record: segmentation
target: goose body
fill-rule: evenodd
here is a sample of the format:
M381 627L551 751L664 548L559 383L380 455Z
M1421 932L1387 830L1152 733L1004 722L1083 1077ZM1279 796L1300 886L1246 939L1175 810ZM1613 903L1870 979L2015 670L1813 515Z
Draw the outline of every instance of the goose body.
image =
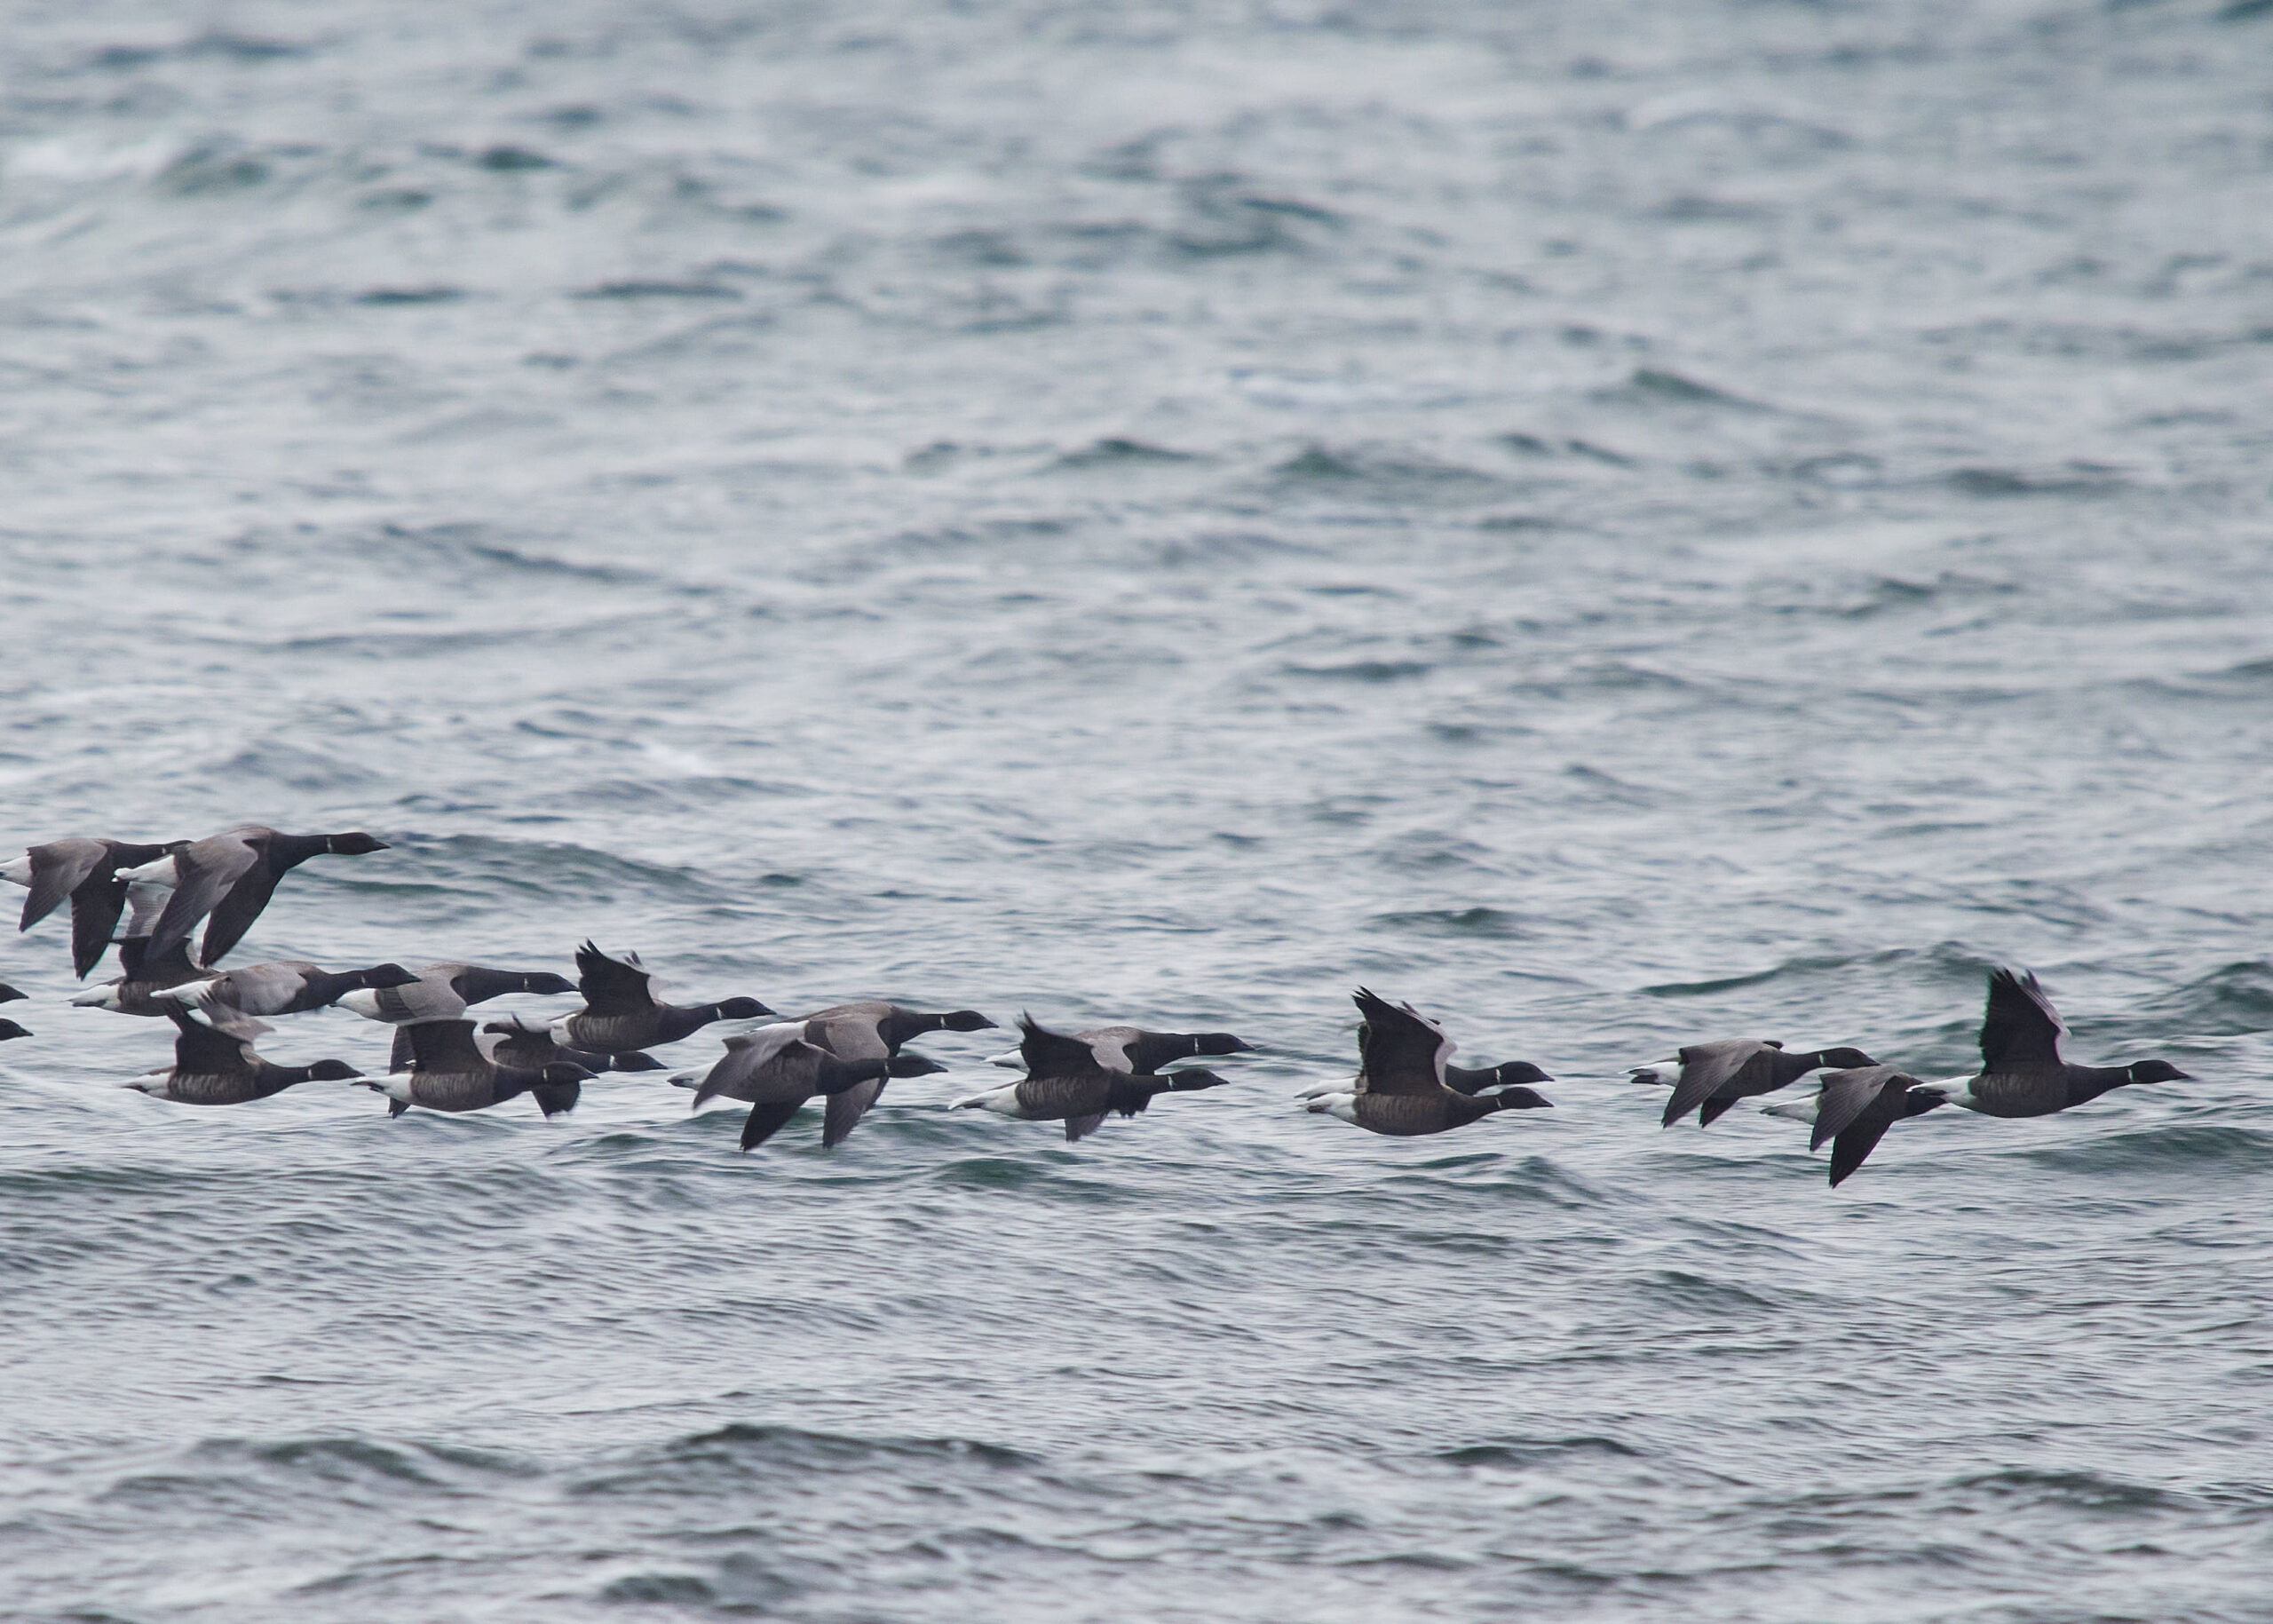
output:
M72 947L75 973L83 979L110 943L125 903L128 883L120 872L160 860L180 844L134 844L103 838L72 837L27 848L23 855L0 866L0 877L28 888L18 930L28 931L68 898L72 906Z
M996 1025L975 1010L927 1012L883 1001L861 1001L827 1008L805 1018L804 1040L845 1060L889 1059L899 1055L902 1044L921 1034L935 1031L968 1032L992 1029ZM841 1140L883 1094L889 1076L879 1075L828 1094L824 1134L825 1145Z
M1826 1071L1817 1091L1799 1098L1763 1107L1763 1113L1811 1123L1810 1151L1829 1141L1833 1147L1829 1182L1835 1188L1857 1169L1896 1122L1935 1109L1948 1102L1930 1086L1889 1065Z
M1098 1066L1106 1070L1142 1075L1158 1074L1161 1067L1177 1059L1251 1052L1253 1046L1228 1033L1171 1033L1149 1031L1124 1024L1085 1030L1073 1034L1075 1040L1089 1045ZM1023 1046L991 1058L991 1064L1007 1068L1024 1069L1026 1065Z
M163 995L172 989L207 979L209 973L192 963L186 945L178 943L162 955L149 952L149 937L129 937L119 939L121 976L73 995L71 1002L74 1006L98 1008L137 1016L168 1017L181 1007L179 1001Z
M2067 1030L2033 973L2001 968L1990 971L1984 1023L1980 1034L1983 1069L1968 1079L1927 1084L1946 1103L1985 1115L2016 1118L2050 1114L2085 1104L2119 1086L2191 1079L2167 1061L2150 1059L2118 1066L2089 1066L2065 1061L2059 1050Z
M286 960L239 968L219 976L176 985L157 994L154 997L232 1009L248 1016L263 1017L298 1013L330 1005L354 990L392 989L417 981L413 972L390 963L343 972L328 972L308 961Z
M463 1018L469 1006L511 994L553 994L574 991L574 984L554 972L524 972L455 962L441 962L421 966L408 982L349 992L337 999L338 1006L366 1018L398 1027L389 1069L400 1070L410 1063L410 1047L400 1028L415 1022Z
M208 923L195 958L200 964L211 965L233 947L264 910L283 875L319 854L360 855L387 849L385 844L365 833L291 835L262 826L245 825L204 839L183 844L148 863L125 872L131 880L172 891L152 931L152 952L161 954L187 944L201 920Z
M578 1100L581 1082L592 1075L585 1067L560 1061L538 1068L497 1064L477 1043L471 1021L458 1019L415 1023L401 1029L409 1035L413 1053L411 1066L369 1085L390 1097L390 1115L398 1116L413 1106L445 1113L463 1113L486 1109L524 1093L532 1095L547 1118L573 1109Z
M177 1006L168 1012L178 1028L174 1066L131 1081L126 1086L175 1103L208 1105L241 1104L272 1096L298 1083L312 1081L346 1081L360 1074L343 1062L326 1058L307 1066L279 1066L257 1055L249 1038L216 1028Z
M664 1069L663 1063L639 1050L617 1053L566 1048L557 1043L548 1024L531 1026L517 1017L487 1023L476 1037L477 1045L495 1063L537 1069L559 1061L579 1066L594 1073L641 1072Z
M745 1153L765 1142L813 1097L827 1097L823 1127L823 1148L831 1148L851 1133L866 1107L841 1112L837 1102L890 1076L907 1077L933 1073L946 1069L921 1055L873 1055L849 1060L809 1040L810 1020L777 1023L724 1039L726 1053L703 1073L684 1073L671 1081L696 1090L692 1105L697 1108L714 1097L741 1100L751 1105L740 1141Z
M1094 1131L1111 1113L1132 1117L1144 1112L1160 1093L1199 1090L1224 1085L1230 1080L1196 1067L1168 1073L1136 1073L1102 1064L1093 1043L1080 1036L1052 1032L1022 1015L1020 1055L1029 1073L1024 1079L954 1101L953 1109L981 1109L1018 1121L1062 1121L1066 1141L1074 1142Z
M1864 1068L1877 1065L1873 1058L1857 1049L1841 1047L1802 1053L1787 1053L1780 1042L1770 1040L1729 1039L1683 1047L1673 1060L1634 1070L1632 1079L1638 1083L1672 1084L1673 1093L1664 1111L1662 1125L1667 1127L1696 1110L1700 1126L1707 1125L1743 1099L1784 1089L1814 1071L1828 1068Z
M1363 987L1352 996L1363 1018L1358 1034L1360 1069L1351 1086L1308 1095L1305 1108L1390 1137L1417 1137L1448 1131L1502 1110L1547 1107L1552 1104L1526 1087L1516 1087L1481 1096L1458 1092L1445 1085L1445 1064L1457 1047L1439 1026L1408 1005L1392 1005Z
M653 996L651 977L634 954L614 959L588 940L577 950L578 989L586 1000L585 1007L553 1023L556 1039L567 1046L612 1052L634 1050L681 1040L706 1026L720 1020L772 1018L776 1013L754 998L736 997L705 1004L680 1006L660 1002Z

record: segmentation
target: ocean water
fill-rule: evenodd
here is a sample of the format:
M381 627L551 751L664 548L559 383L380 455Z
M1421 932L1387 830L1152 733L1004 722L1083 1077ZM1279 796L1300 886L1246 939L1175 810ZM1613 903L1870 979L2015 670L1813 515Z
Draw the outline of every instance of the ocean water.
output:
M2273 963L2266 943L2273 722L2273 10L2260 0L1939 4L692 4L0 6L1 797L7 840L365 828L392 849L298 869L230 963L447 958L564 970L579 939L638 950L680 992L803 1010L855 996L1242 1034L1260 1052L1086 1142L945 1104L990 1081L999 1032L920 1042L952 1074L903 1082L831 1153L811 1112L756 1154L653 1076L604 1079L573 1115L405 1116L341 1084L198 1112L113 1086L170 1058L165 1025L75 1008L59 921L0 946L30 1038L0 1050L0 1612L11 1620L2273 1620ZM1746 1110L1670 1131L1623 1069L1715 1035L1858 1045L1928 1076L1966 1068L1990 964L2036 967L2091 1061L2168 1056L2195 1076L2038 1121L1920 1118L1835 1192L1797 1126ZM1429 1140L1386 1141L1294 1107L1299 1088L1350 1073L1359 983L1439 1017L1471 1060L1535 1059L1556 1104ZM384 1066L385 1031L332 1011L281 1021L267 1053Z

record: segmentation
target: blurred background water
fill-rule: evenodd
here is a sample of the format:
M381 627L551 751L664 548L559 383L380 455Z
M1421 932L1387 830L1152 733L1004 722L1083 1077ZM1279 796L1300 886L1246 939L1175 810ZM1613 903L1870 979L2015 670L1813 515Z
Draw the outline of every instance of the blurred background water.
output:
M1002 1034L925 1040L955 1075L900 1083L836 1153L803 1121L755 1156L650 1077L601 1081L571 1118L406 1116L332 1084L227 1112L175 1108L110 1086L168 1058L168 1026L76 1009L59 924L0 948L32 1038L0 1049L0 1595L21 1620L2265 1620L2273 1550L2268 758L2273 631L2266 450L2273 440L2273 5L2204 3L1218 4L32 4L0 7L0 523L9 598L0 757L10 838L194 836L241 820L380 833L392 851L297 870L233 962L450 958L561 970L582 936L639 951L682 992L801 1010L853 996L1241 1034L1263 1049L1226 1087L1065 1146L1054 1128L946 1112ZM1966 1067L1987 964L2040 970L2091 1061L2168 1055L2198 1078L2026 1123L1942 1113L1905 1126L1835 1194L1794 1127L1746 1112L1667 1133L1622 1068L1715 1034L1858 1044L1928 1075ZM1295 1088L1350 1073L1357 981L1441 1017L1470 1058L1538 1060L1558 1108L1391 1142L1292 1109ZM384 1066L384 1030L335 1012L293 1020L266 1051Z

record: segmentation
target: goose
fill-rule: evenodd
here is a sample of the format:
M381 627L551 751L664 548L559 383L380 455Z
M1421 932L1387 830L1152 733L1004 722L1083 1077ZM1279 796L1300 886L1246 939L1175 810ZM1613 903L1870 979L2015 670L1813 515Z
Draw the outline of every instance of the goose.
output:
M862 1001L828 1007L804 1018L804 1040L847 1061L897 1057L903 1044L917 1035L934 1031L968 1032L995 1029L995 1024L976 1011L925 1012L883 1001ZM829 1094L826 1106L825 1145L843 1139L881 1095L889 1079L880 1075Z
M291 835L257 825L247 825L184 844L149 863L123 872L131 880L173 891L152 931L152 952L162 954L177 944L186 944L199 922L210 916L196 958L199 963L210 966L238 942L264 909L282 875L318 854L360 855L388 849L386 844L366 833Z
M1891 1066L1877 1065L1869 1067L1835 1070L1825 1073L1816 1091L1799 1098L1762 1107L1764 1113L1812 1123L1810 1151L1819 1148L1827 1139L1833 1145L1829 1182L1833 1188L1853 1173L1896 1121L1927 1113L1948 1102L1927 1084Z
M1225 1056L1253 1051L1253 1046L1228 1033L1160 1033L1122 1025L1089 1029L1073 1034L1076 1040L1089 1045L1099 1065L1106 1070L1144 1075L1158 1074L1161 1066L1180 1058ZM1026 1063L1023 1046L990 1058L990 1064L1010 1069L1026 1069Z
M554 972L522 972L452 961L422 965L409 982L349 992L338 1000L338 1006L366 1018L398 1027L389 1069L398 1071L409 1064L410 1049L400 1028L412 1022L461 1018L471 1005L511 994L554 994L574 991L574 984Z
M178 1005L166 1011L178 1029L173 1066L131 1081L123 1086L176 1103L206 1105L237 1105L268 1097L304 1081L354 1080L360 1074L341 1060L323 1059L306 1066L279 1066L257 1055L249 1038L234 1030L218 1029Z
M1802 1053L1786 1053L1780 1041L1727 1039L1683 1047L1675 1058L1631 1071L1633 1082L1673 1086L1674 1091L1664 1112L1660 1125L1667 1127L1696 1109L1700 1126L1707 1125L1742 1099L1780 1089L1818 1069L1867 1068L1877 1064L1871 1056L1849 1046Z
M417 982L416 975L392 962L340 973L327 972L309 961L284 960L236 969L222 975L180 984L160 991L154 997L209 1006L219 1005L255 1018L298 1013L331 1005L353 990L392 989Z
M589 940L577 950L578 986L587 1006L552 1023L555 1038L567 1046L614 1052L630 1051L681 1040L707 1025L725 1019L778 1019L776 1013L754 998L736 997L701 1005L677 1006L655 1000L649 975L634 953L621 959L609 957Z
M1985 1014L1979 1039L1984 1065L1978 1074L1924 1084L1948 1104L1992 1117L2020 1118L2050 1114L2087 1103L2119 1086L2193 1080L2168 1061L2150 1058L2126 1066L2095 1067L2063 1061L2058 1049L2067 1030L2033 973L2000 968L1989 972Z
M148 936L130 935L118 939L120 977L75 994L69 1002L75 1006L99 1008L126 1014L151 1017L170 1016L180 1005L161 995L169 990L208 978L209 972L191 963L186 944L177 943L164 954L151 954Z
M559 1060L537 1069L495 1062L481 1050L470 1019L416 1022L400 1029L408 1034L413 1053L410 1068L364 1084L390 1097L389 1116L400 1116L413 1105L444 1113L463 1113L486 1109L525 1092L533 1096L547 1118L572 1110L579 1098L581 1083L593 1075L586 1067Z
M809 1040L810 1021L775 1023L724 1039L726 1053L704 1073L685 1072L670 1079L675 1085L694 1089L693 1108L720 1096L751 1104L739 1145L745 1153L765 1142L817 1094L828 1097L823 1125L822 1146L831 1148L848 1136L859 1119L859 1113L840 1113L836 1102L849 1092L879 1086L886 1077L911 1077L942 1073L946 1068L923 1056L912 1054L843 1058Z
M1076 1142L1099 1127L1109 1111L1130 1117L1144 1112L1158 1093L1193 1091L1225 1085L1230 1080L1198 1067L1160 1074L1137 1074L1105 1066L1092 1044L1080 1037L1043 1029L1027 1015L1020 1015L1021 1054L1029 1072L1026 1078L951 1102L954 1109L980 1109L1020 1121L1062 1121L1066 1141Z
M1531 1062L1517 1061L1483 1068L1463 1068L1447 1063L1443 1068L1445 1086L1461 1094L1476 1095L1492 1088L1556 1081L1556 1078ZM1300 1101L1350 1091L1348 1084L1328 1083L1303 1091L1295 1097Z
M23 855L0 867L0 877L29 889L18 929L21 933L44 919L68 896L72 905L72 947L75 973L83 979L109 945L126 899L128 883L119 877L119 871L158 860L185 843L135 844L104 838L71 837L27 848Z
M593 1073L643 1072L664 1069L664 1063L639 1050L614 1053L565 1048L556 1042L548 1024L533 1026L517 1016L485 1024L475 1041L495 1062L536 1069L560 1060L583 1066ZM398 1042L407 1042L398 1027Z
M1309 1097L1304 1107L1384 1135L1414 1137L1450 1130L1501 1110L1549 1107L1553 1104L1527 1087L1511 1087L1496 1093L1475 1095L1456 1092L1444 1084L1445 1063L1457 1047L1438 1025L1406 1004L1393 1005L1362 986L1352 996L1364 1018L1358 1035L1361 1066L1352 1087Z

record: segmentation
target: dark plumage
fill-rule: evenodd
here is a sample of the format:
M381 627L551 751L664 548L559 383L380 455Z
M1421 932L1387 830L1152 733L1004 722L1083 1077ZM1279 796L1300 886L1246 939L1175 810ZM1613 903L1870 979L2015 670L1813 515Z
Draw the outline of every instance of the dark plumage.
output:
M578 989L586 1000L586 1007L553 1023L556 1038L568 1046L613 1052L639 1050L683 1039L703 1026L720 1020L772 1018L775 1013L753 997L736 997L706 1004L681 1006L659 1002L653 996L650 976L633 954L622 959L611 958L589 940L577 950Z
M1668 1066L1638 1068L1632 1074L1636 1082L1673 1082L1674 1092L1663 1113L1662 1126L1669 1126L1695 1109L1700 1126L1707 1125L1742 1099L1784 1089L1815 1070L1828 1068L1863 1068L1876 1065L1872 1057L1855 1048L1839 1047L1802 1053L1786 1053L1778 1041L1730 1039L1683 1047L1678 1053L1678 1079L1667 1075Z
M13 986L0 983L0 1003L26 999L27 995Z
M408 1070L391 1073L384 1081L367 1084L391 1097L390 1115L398 1117L413 1105L444 1113L463 1113L487 1108L525 1092L533 1096L547 1118L573 1109L578 1100L581 1083L593 1075L586 1067L559 1061L537 1068L496 1064L477 1043L471 1021L459 1019L415 1023L401 1029L409 1035L413 1054Z
M137 871L138 877L155 884L170 880L173 892L153 928L150 952L159 955L187 942L201 920L209 921L196 955L199 964L211 966L238 942L264 909L282 875L318 854L360 855L387 849L386 844L366 833L293 835L249 824L185 844Z
M485 1024L476 1042L495 1062L535 1069L560 1061L580 1066L595 1073L645 1072L665 1069L663 1063L641 1051L614 1053L561 1047L555 1040L548 1025L530 1026L517 1016ZM408 1041L403 1034L405 1028L398 1028L398 1042L404 1047L404 1065L408 1063Z
M72 946L75 973L83 979L109 945L126 900L128 883L118 877L118 871L153 862L186 843L134 844L103 838L72 837L28 848L24 856L0 868L0 875L30 888L20 922L19 931L28 931L68 898L72 905Z
M178 1029L174 1066L131 1081L126 1086L172 1102L197 1105L234 1105L265 1097L308 1081L345 1081L360 1075L342 1061L325 1059L306 1066L281 1066L267 1061L255 1052L249 1038L216 1028L178 1007L168 1011Z
M510 994L553 994L574 991L574 984L553 972L525 972L450 961L422 965L409 982L348 993L338 1000L339 1006L368 1019L397 1026L389 1069L400 1070L410 1064L410 1047L400 1028L414 1022L462 1018L469 1006Z
M827 1096L822 1144L831 1149L851 1131L861 1113L839 1114L836 1102L852 1091L880 1085L886 1077L910 1077L935 1073L946 1069L923 1056L911 1054L843 1058L806 1037L811 1024L788 1021L724 1039L727 1053L699 1077L689 1072L673 1079L676 1083L695 1089L694 1108L719 1096L751 1104L741 1139L741 1148L747 1153L772 1136L812 1097Z
M1144 1075L1158 1074L1161 1067L1178 1059L1204 1057L1220 1057L1252 1051L1252 1045L1229 1033L1177 1033L1148 1031L1124 1024L1080 1031L1073 1037L1089 1045L1099 1065L1106 1070ZM991 1064L1018 1070L1026 1065L1022 1048L993 1057Z
M162 955L150 952L148 936L131 936L118 940L120 976L75 995L71 1001L75 1006L99 1008L138 1016L168 1017L181 1008L180 1002L158 996L165 991L206 978L209 973L192 963L186 944L177 943Z
M1970 1079L1928 1084L1949 1103L1987 1115L2015 1118L2049 1114L2083 1104L2125 1085L2190 1080L2189 1075L2165 1060L2150 1059L2117 1066L2088 1066L2064 1061L2059 1045L2067 1030L2033 973L1998 968L1989 973L1985 1016L1980 1035L1983 1069Z
M1802 1100L1762 1108L1766 1113L1812 1122L1810 1149L1818 1148L1828 1140L1833 1145L1829 1183L1835 1188L1859 1167L1894 1123L1936 1108L1947 1102L1936 1090L1891 1066L1876 1065L1868 1067L1835 1070L1825 1073L1818 1092Z
M1136 1073L1105 1066L1091 1043L1081 1037L1049 1031L1022 1014L1020 1054L1029 1073L1026 1079L953 1102L954 1108L977 1108L1023 1121L1063 1121L1066 1140L1073 1142L1094 1131L1111 1112L1131 1117L1144 1111L1160 1092L1195 1091L1224 1085L1230 1080L1198 1068L1157 1074Z
M846 1061L897 1057L903 1043L923 1034L938 1031L968 1032L994 1028L995 1024L976 1011L925 1012L882 1001L862 1001L829 1007L805 1018L804 1039ZM881 1075L828 1093L824 1133L825 1145L843 1139L880 1097L889 1079Z
M12 1019L0 1018L0 1042L36 1035Z
M1352 996L1363 1018L1358 1034L1360 1068L1350 1089L1311 1094L1304 1107L1390 1137L1416 1137L1450 1130L1502 1110L1548 1107L1552 1103L1528 1088L1515 1087L1480 1096L1457 1092L1445 1086L1445 1062L1457 1047L1440 1027L1408 1005L1394 1005L1361 987Z

